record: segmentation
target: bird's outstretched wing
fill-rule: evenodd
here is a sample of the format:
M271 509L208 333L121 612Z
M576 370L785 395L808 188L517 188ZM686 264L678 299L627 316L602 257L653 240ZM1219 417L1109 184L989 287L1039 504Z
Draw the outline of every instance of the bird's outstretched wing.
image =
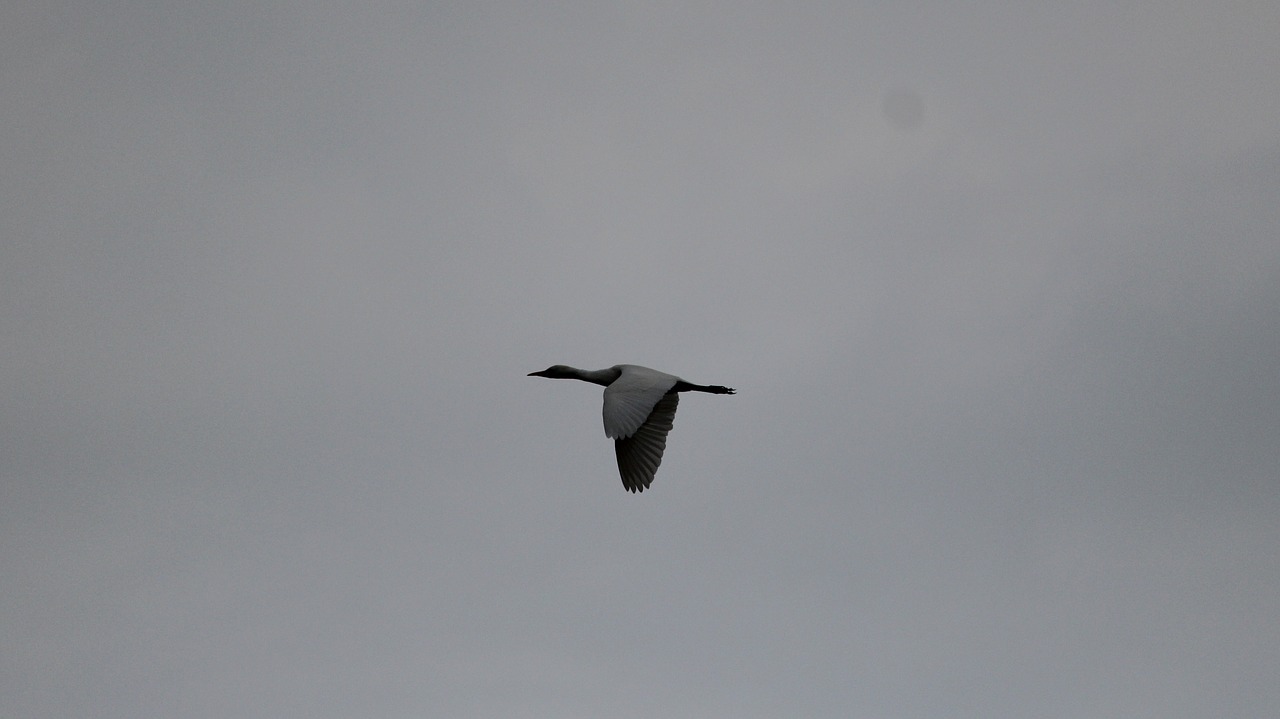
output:
M650 486L663 455L668 434L672 428L679 398L679 394L671 393L662 396L643 423L631 436L617 439L615 445L618 467L624 488L632 492L641 492Z
M622 439L632 436L648 419L658 403L680 381L678 377L635 365L620 365L620 375L604 390L603 419L606 436L613 439Z

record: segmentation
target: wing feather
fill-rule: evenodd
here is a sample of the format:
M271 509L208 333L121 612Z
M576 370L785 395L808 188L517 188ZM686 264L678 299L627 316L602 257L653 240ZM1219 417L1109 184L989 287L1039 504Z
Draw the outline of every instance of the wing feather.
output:
M632 436L646 421L657 404L679 381L677 377L646 368L632 365L620 365L620 375L604 390L603 417L605 433L609 438L620 439Z
M630 437L616 439L615 448L620 475L625 488L632 492L640 492L649 487L661 462L668 434L672 428L679 398L679 394L671 393L663 396L653 408L644 422Z

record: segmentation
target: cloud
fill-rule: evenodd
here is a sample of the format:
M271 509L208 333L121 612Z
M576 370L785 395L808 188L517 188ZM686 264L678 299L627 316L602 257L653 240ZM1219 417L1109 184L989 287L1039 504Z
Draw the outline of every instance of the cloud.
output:
M1255 716L1271 705L1276 585L1277 272L1276 58L1271 7L1055 9L978 7L924 15L904 8L502 7L118 7L70 5L4 11L0 277L6 408L0 427L0 570L14 588L0 604L5 652L0 714L473 715L956 715ZM658 481L640 498L623 493L599 425L599 388L544 388L523 375L557 361L588 367L632 361L740 390L725 402L683 404Z

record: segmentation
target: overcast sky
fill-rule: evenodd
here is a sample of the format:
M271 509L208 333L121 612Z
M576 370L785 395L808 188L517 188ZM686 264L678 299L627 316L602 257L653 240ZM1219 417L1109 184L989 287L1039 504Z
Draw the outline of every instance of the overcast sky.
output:
M79 2L5 3L0 14L0 715L7 717L468 717L1241 718L1272 716L1280 701L1280 5L1274 2L888 3ZM600 422L600 387L524 376L556 362L592 369L630 362L739 390L737 396L686 395L651 490L625 493Z

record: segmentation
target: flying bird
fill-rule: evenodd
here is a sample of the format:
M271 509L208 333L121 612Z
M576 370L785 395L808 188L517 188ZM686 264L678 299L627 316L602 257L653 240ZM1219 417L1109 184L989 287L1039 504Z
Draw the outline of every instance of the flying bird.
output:
M637 365L621 364L602 370L585 370L563 365L556 365L527 375L559 379L576 379L604 386L603 421L606 436L614 440L618 466L624 488L631 492L640 492L649 487L660 464L665 447L667 435L672 428L680 392L695 391L716 394L735 394L735 389L717 385L696 385L675 376Z

